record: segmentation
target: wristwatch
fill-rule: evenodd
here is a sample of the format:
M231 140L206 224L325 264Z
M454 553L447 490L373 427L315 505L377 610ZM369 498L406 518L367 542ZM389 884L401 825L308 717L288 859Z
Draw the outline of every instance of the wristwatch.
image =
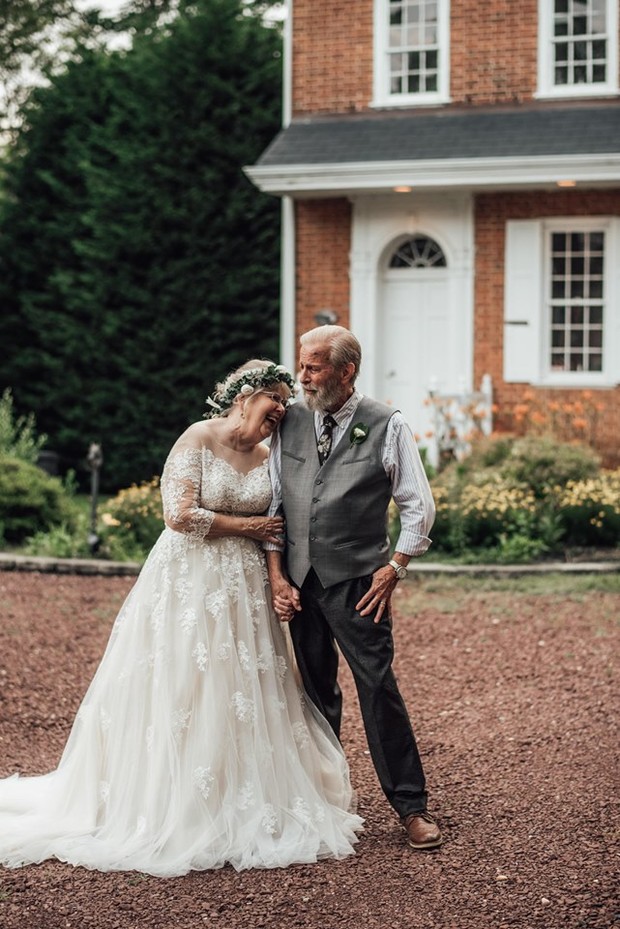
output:
M398 579L401 580L407 577L408 571L407 567L400 564L394 560L390 560L388 564L392 567L396 574Z

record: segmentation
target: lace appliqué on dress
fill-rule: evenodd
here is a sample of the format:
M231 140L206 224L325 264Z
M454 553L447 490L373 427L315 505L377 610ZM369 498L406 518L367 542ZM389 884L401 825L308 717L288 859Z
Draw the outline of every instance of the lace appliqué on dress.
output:
M176 454L171 454L166 462L161 480L161 491L166 524L171 528L201 541L207 534L215 517L215 513L200 506L200 499L202 480L202 450L198 448L187 448Z

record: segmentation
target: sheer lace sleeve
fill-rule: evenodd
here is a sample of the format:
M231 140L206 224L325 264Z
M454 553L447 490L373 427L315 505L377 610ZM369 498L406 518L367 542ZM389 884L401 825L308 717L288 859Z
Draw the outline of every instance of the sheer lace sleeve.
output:
M173 447L166 462L161 480L161 489L165 523L171 529L202 539L208 534L216 513L201 506L202 468L202 447L192 426L180 438Z

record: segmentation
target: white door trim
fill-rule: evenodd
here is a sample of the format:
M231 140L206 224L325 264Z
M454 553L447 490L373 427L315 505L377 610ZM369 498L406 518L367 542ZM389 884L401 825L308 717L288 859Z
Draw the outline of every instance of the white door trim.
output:
M469 193L433 195L411 193L390 196L362 197L353 199L352 242L350 262L350 327L362 343L363 357L359 386L363 393L376 397L379 386L378 366L379 360L379 320L378 307L386 250L403 235L419 233L432 237L440 244L446 255L452 283L453 300L458 300L459 332L454 336L458 339L460 370L454 376L467 391L473 389L473 356L474 344L473 321L474 253L473 200Z

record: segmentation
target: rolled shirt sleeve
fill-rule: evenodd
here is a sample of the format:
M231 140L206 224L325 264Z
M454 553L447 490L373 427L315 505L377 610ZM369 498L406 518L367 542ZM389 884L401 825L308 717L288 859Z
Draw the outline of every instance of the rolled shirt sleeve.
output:
M383 458L384 466L392 484L392 495L400 515L401 529L396 545L396 550L412 557L423 554L431 544L429 534L435 519L435 506L431 491L418 448L410 428L399 411L391 417L387 430Z

